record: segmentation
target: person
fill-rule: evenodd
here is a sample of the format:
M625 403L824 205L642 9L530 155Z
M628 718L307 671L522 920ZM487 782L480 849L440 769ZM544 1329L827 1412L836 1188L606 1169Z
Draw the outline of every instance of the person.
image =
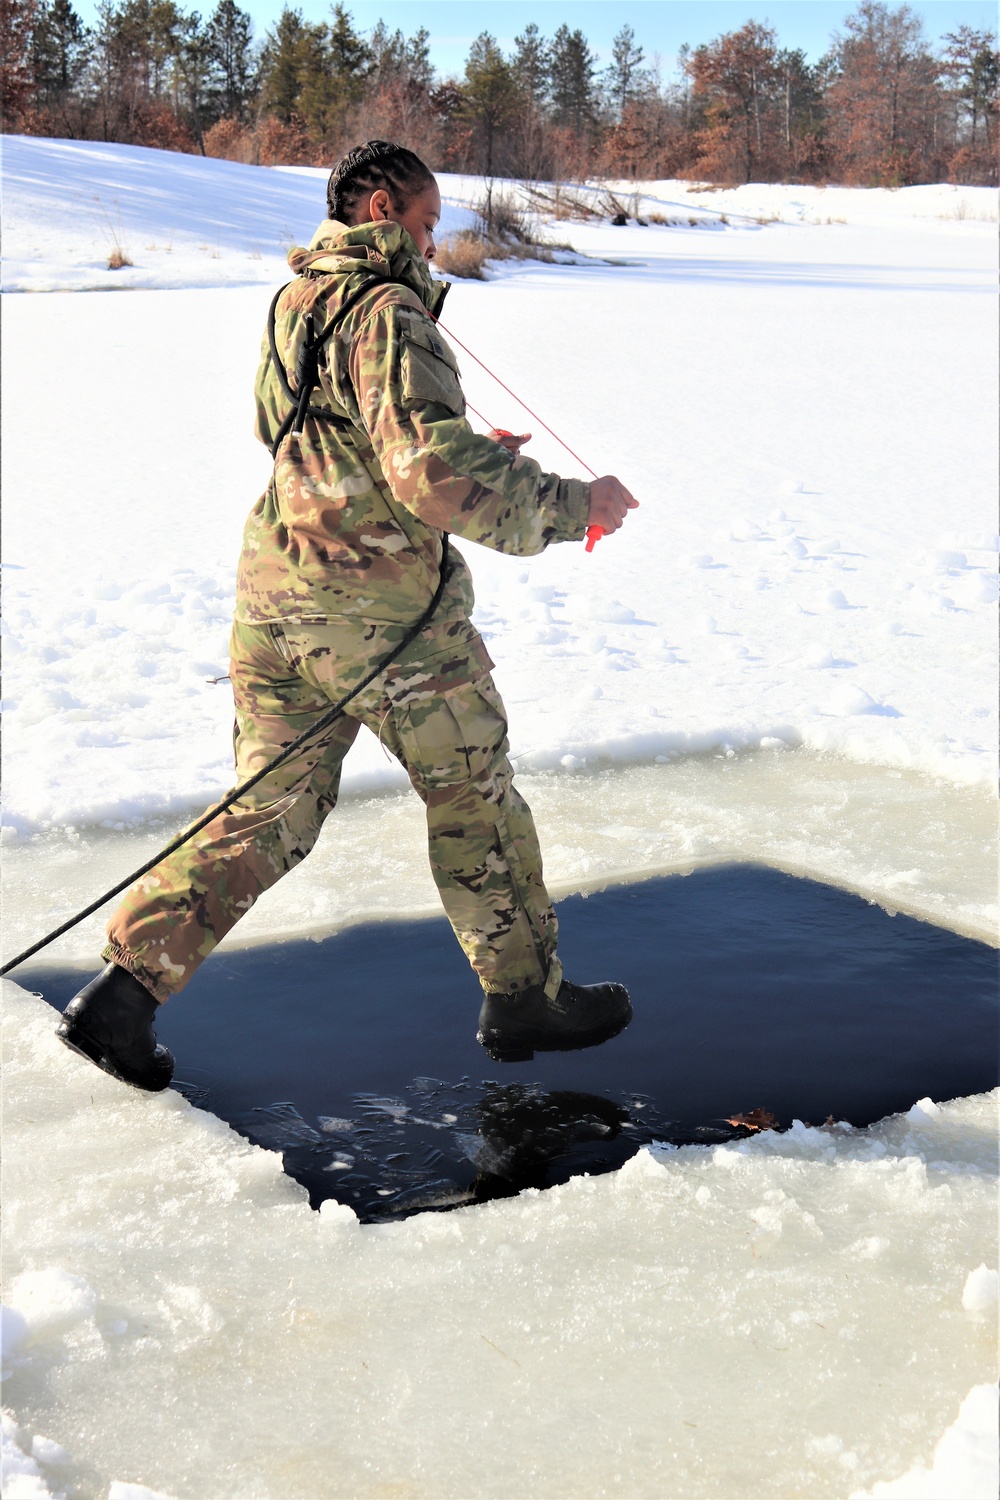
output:
M275 453L273 476L245 525L230 651L237 786L261 768L388 656L429 607L447 556L440 603L418 636L357 696L331 730L306 745L131 887L107 926L106 969L71 1001L57 1030L62 1040L115 1077L153 1092L169 1084L174 1062L152 1030L157 1007L188 984L196 969L261 894L307 855L337 801L343 759L364 723L399 760L426 806L430 863L443 906L484 992L477 1035L494 1060L527 1060L537 1050L572 1049L600 1043L621 1031L632 1015L629 994L619 983L577 985L564 978L557 952L557 929L530 810L512 783L505 711L490 674L493 663L470 619L474 598L467 564L446 542L448 533L513 556L535 555L554 542L581 541L589 524L615 532L638 502L612 475L588 483L546 472L520 451L528 436L479 435L468 425L456 359L435 320L448 287L429 275L442 199L434 176L414 153L394 143L371 140L339 161L328 182L328 213L309 245L288 254L294 278L278 295L264 340L256 385L256 433ZM307 380L309 340L333 330L316 354L311 394Z

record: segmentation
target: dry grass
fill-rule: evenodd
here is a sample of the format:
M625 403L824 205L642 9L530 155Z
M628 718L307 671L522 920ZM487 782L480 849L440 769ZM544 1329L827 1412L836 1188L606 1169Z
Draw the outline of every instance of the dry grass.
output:
M451 235L439 245L435 258L436 267L447 274L468 279L484 279L484 268L487 260L535 260L552 264L556 250L573 251L570 245L541 243L536 237L535 227L521 205L506 193L496 191L491 183L484 199L476 207L477 226Z
M443 241L437 248L435 256L435 267L447 274L468 279L484 279L483 266L491 254L482 236L472 230L463 230Z
M706 222L705 218L686 215L669 215L655 211L648 214L648 223L656 226L673 227L681 227L685 225L695 227Z
M997 222L997 212L984 207L980 208L969 204L968 200L962 199L948 211L941 213L936 216L939 220L948 221L962 221L973 220L983 222Z
M133 263L126 251L121 245L115 244L108 257L107 266L109 270L117 270L126 267L131 267Z

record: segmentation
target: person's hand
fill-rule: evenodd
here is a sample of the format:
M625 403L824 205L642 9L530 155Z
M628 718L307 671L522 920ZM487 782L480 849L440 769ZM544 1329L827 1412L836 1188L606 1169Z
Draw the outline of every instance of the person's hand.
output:
M606 534L621 528L628 511L638 507L639 503L615 476L605 476L590 482L590 505L587 520L588 526L600 526Z
M504 430L493 429L486 435L491 439L497 442L511 454L515 456L519 453L521 447L531 439L532 434L515 435Z

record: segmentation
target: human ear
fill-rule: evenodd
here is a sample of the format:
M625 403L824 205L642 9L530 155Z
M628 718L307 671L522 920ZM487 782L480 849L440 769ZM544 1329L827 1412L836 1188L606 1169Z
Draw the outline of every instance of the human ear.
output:
M378 189L371 196L369 207L369 222L383 222L388 220L391 201L388 193L383 189Z

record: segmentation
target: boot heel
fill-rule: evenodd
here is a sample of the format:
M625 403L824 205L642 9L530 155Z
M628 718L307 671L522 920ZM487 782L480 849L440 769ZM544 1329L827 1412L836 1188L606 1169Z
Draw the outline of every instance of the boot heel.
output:
M105 1049L97 1043L77 1026L65 1022L56 1027L56 1035L67 1047L99 1066L103 1064Z

